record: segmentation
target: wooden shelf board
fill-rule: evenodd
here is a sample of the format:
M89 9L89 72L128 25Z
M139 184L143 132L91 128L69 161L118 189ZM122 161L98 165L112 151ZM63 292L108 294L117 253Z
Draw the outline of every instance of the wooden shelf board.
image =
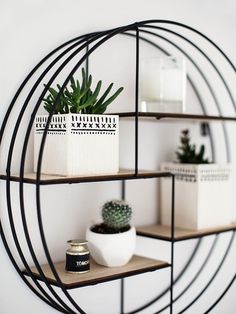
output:
M151 118L173 120L187 120L208 121L236 121L236 117L234 116L225 116L205 115L200 114L182 113L175 113L155 112L138 112L138 117L145 118ZM120 113L116 113L121 117L134 117L136 116L135 112L124 112Z
M102 175L78 176L65 176L53 175L41 174L40 181L40 185L59 184L75 183L86 182L97 182L106 181L125 180L138 179L153 178L170 176L171 174L169 172L157 171L150 171L140 170L136 175L134 170L127 170L121 169L118 174ZM28 183L35 184L36 182L36 173L25 173L23 181L24 183ZM11 181L20 182L19 175L11 175L10 178ZM0 180L6 180L8 176L4 175L0 175Z
M236 223L225 226L222 226L197 230L192 230L180 228L175 228L174 237L174 241L180 241L189 239L198 238L209 235L221 233L229 231L236 230ZM152 225L142 226L136 227L137 233L139 235L147 237L160 239L163 240L171 241L171 227L155 224L157 225Z
M124 266L120 267L107 267L96 264L92 259L90 262L90 271L86 273L82 274L72 274L65 271L65 262L59 262L54 264L55 267L62 282L67 289L71 289L90 285L94 285L100 283L114 280L139 274L164 268L171 266L166 262L165 262L135 255L132 258L130 262ZM59 286L53 274L52 273L49 264L41 266L44 273L51 285ZM37 279L41 280L40 276L36 268L30 268ZM29 275L26 271L23 271L25 275Z

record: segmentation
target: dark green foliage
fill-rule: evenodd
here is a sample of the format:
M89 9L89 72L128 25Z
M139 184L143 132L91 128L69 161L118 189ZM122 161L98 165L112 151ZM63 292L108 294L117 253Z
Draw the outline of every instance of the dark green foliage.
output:
M100 98L98 98L101 89L102 83L101 79L97 84L93 92L91 88L92 80L92 75L87 76L83 67L82 69L82 83L72 77L70 81L70 88L66 87L67 88L63 91L56 108L52 109L60 89L60 85L57 85L58 91L51 87L49 89L49 95L44 99L44 109L50 113L52 112L55 114L78 113L87 114L103 114L106 110L109 104L111 104L122 91L124 87L120 87L113 95L108 98L107 97L111 90L114 83L111 83Z
M60 98L56 108L53 111L53 104L54 104L58 94L58 91L51 87L49 87L49 96L48 94L47 98L43 99L44 101L44 106L45 110L49 112L53 112L56 114L60 113L61 114L65 114L70 112L68 104L68 102L63 93L62 96ZM59 84L57 86L58 90L61 88Z
M180 139L182 145L177 148L179 149L176 153L178 161L181 163L201 164L205 163L209 163L208 159L205 159L204 156L205 150L205 146L201 145L198 154L196 151L196 146L191 144L190 145L190 141L189 130L185 130L181 131L182 135Z
M132 210L130 206L123 201L111 201L104 204L102 210L102 217L105 225L106 225L115 229L119 229L124 227L128 225L132 215Z
M123 201L115 200L113 200L105 203L102 208L102 213L103 223L95 225L91 228L92 231L97 233L106 234L110 234L121 233L129 230L130 228L130 221L132 214L132 209L128 204Z

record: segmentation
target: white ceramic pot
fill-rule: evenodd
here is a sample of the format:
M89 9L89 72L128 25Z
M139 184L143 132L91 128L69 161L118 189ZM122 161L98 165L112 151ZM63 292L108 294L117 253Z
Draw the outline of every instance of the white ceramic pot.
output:
M91 255L95 261L99 264L110 267L122 266L129 262L134 253L135 249L136 241L136 232L135 227L131 227L128 231L120 233L114 234L101 234L93 232L90 228L87 229L86 234L86 238L88 242L88 245Z
M235 201L232 178L232 173L230 164L190 164L168 163L164 163L161 168L163 171L167 171L175 174L175 226L177 227L189 229L198 229L215 227L230 224L232 221L232 214L236 206ZM171 178L161 178L161 223L164 225L170 225L171 221Z
M73 114L60 114L53 115L50 123L44 148L41 172L46 174L65 175L87 175L114 174L119 171L119 116L111 115ZM38 159L38 154L44 130L48 117L47 115L38 115L35 120L34 147L34 169L36 172Z

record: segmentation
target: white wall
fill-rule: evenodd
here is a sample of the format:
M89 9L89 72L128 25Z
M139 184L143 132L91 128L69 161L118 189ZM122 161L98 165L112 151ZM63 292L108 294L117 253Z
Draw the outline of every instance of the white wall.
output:
M236 60L235 55L236 47L234 37L236 3L232 0L197 0L156 0L142 1L126 0L112 1L102 0L98 1L32 0L2 0L0 4L0 77L1 97L0 116L2 120L9 103L17 88L31 68L47 53L66 40L85 33L114 27L148 19L169 19L184 23L196 28L207 35L223 49L235 64ZM66 247L66 240L73 237L83 236L86 226L93 220L98 218L100 205L107 199L120 197L119 183L102 183L104 184L63 186L42 189L43 213L45 228L53 258L58 261L63 258ZM0 243L0 258L1 262L0 275L0 314L21 314L42 313L47 314L56 312L41 301L25 286L13 268L1 242ZM141 167L156 167L161 160L170 155L178 138L179 131L183 126L179 124L173 126L141 123ZM133 62L132 53L129 49L130 40L125 39L116 39L112 47L119 47L123 63L118 63L117 68L108 69L110 63L117 64L116 53L104 58L105 50L101 50L92 62L92 68L96 69L98 75L103 75L103 71L108 71L117 84L126 84L127 88L120 105L123 110L127 104L127 99L132 99L132 85L129 81L133 74L131 69ZM72 291L72 294L86 312L90 314L108 314L119 313L119 281ZM168 285L169 270L147 274L131 278L126 281L126 310L131 310L150 300ZM157 207L156 182L146 181L128 183L127 198L135 208L134 223L153 223L158 217ZM235 255L231 252L217 280L197 303L188 312L201 314L215 299L235 273ZM193 287L177 302L175 310L177 312L192 300L217 266L217 262L228 242L231 233L220 236L219 243L202 275ZM138 253L157 258L169 258L167 244L152 240L139 238L137 248ZM203 239L197 259L176 286L176 294L183 289L205 257L214 237ZM30 230L37 246L39 258L42 262L45 258L38 238L38 232L35 226L34 206L34 191L32 187L27 187L27 213L30 223ZM177 244L176 249L177 262L176 273L181 269L181 264L186 261L197 241L193 240ZM234 314L236 308L234 284L228 294L212 312ZM122 148L122 163L127 164L132 163L132 155L129 159L127 150L132 141L131 131ZM168 301L168 296L142 313L152 314ZM1 194L1 214L6 232L8 234L7 220L4 203L4 194ZM17 199L17 185L11 184L15 195L14 218L19 219ZM131 126L125 123L122 127L122 137ZM199 136L198 128L195 124L192 128L197 140ZM168 136L170 131L173 136L164 144L162 138ZM32 165L31 152L28 160L30 169ZM218 156L221 150L221 143L218 139ZM4 183L1 183L1 191L4 191ZM19 224L18 228L20 235L22 230ZM189 104L189 111L194 111ZM17 159L12 166L17 166ZM10 125L9 134L13 131ZM91 199L90 194L97 196ZM102 60L99 65L96 60ZM24 249L26 256L28 249ZM123 56L127 53L127 59ZM54 225L50 224L53 219Z

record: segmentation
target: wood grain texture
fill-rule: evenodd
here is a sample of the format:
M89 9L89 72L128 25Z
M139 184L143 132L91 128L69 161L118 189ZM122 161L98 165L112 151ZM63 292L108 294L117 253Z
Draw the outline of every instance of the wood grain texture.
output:
M141 118L154 118L162 120L162 119L167 120L172 120L170 121L177 120L184 120L203 121L236 121L236 117L234 116L221 116L196 114L186 113L175 113L155 112L138 112L138 117ZM121 113L113 113L118 115L122 118L131 117L135 117L135 112L123 112Z
M166 262L139 256L133 256L130 262L124 266L120 267L107 267L99 265L91 259L90 264L90 271L86 273L82 274L72 274L65 271L65 262L59 262L54 264L57 271L62 282L67 289L71 289L100 283L117 279L131 276L168 267L171 266ZM51 284L58 286L58 285L52 272L49 265L42 265L42 269L45 275ZM37 279L41 280L40 276L36 268L30 268ZM26 271L22 272L26 275L28 275Z
M234 224L233 224L211 228L202 229L198 230L194 230L179 228L175 228L174 236L174 240L177 241L185 240L189 239L198 238L209 235L214 234L236 230L236 223ZM171 229L170 227L157 224L153 225L141 226L136 227L137 234L140 235L148 237L160 239L170 241L171 239Z
M170 173L157 170L140 170L136 176L134 170L121 169L118 174L106 174L100 175L78 176L63 176L55 175L41 174L40 179L40 185L59 184L73 183L90 182L98 182L107 181L126 180L137 179L154 178L170 176ZM28 183L35 184L36 182L36 173L25 173L23 181L24 183ZM11 181L19 182L20 180L19 175L15 174L10 176ZM6 180L8 176L1 174L0 177L1 180Z

